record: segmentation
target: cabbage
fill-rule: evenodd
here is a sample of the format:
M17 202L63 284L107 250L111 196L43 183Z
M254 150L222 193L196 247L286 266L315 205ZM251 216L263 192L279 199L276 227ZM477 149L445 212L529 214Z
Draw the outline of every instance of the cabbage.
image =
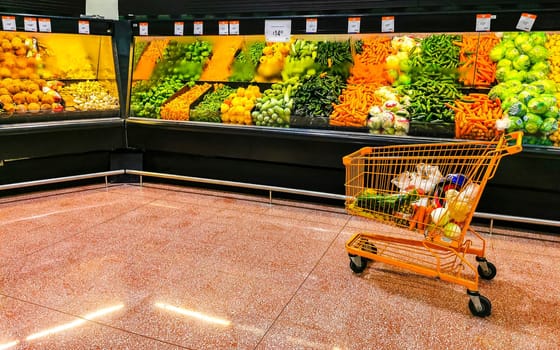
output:
M526 75L526 72L522 71L514 70L510 70L506 73L505 77L505 81L516 80L520 82L521 82L525 79Z
M531 43L531 39L529 33L520 33L515 37L514 41L515 45L517 48L521 48L522 45L526 43Z
M550 69L549 63L546 61L541 61L536 63L531 67L531 71L541 71L546 73L547 74L549 73Z
M499 45L499 44L495 46L494 47L491 51L490 50L489 56L492 61L497 62L501 60L504 57L505 53L505 48L503 45Z
M511 123L507 130L508 132L512 132L523 129L524 125L522 118L518 117L509 117Z
M506 50L505 54L505 58L506 58L513 61L515 59L521 54L519 50L514 47Z
M499 82L503 82L506 81L506 75L510 70L510 68L499 68L501 69L497 69L496 74L496 78Z
M543 114L547 112L551 105L546 102L551 102L549 101L548 101L542 97L538 97L531 99L527 105L528 109L531 113L538 114Z
M545 104L549 107L547 110L548 112L548 109L553 106L556 106L557 102L557 97L556 99L555 95L549 94L543 94L540 96ZM544 112L545 114L546 112L546 111Z
M546 35L544 32L532 32L530 35L531 41L532 41L534 45L540 45L544 46L547 40Z
M530 134L534 134L538 132L543 122L543 120L537 115L532 113L528 113L523 117L524 123L524 128L526 132Z
M528 82L532 82L544 79L546 79L546 78L548 74L547 72L539 70L534 70L532 69L528 72L527 73L525 79ZM543 63L541 62L540 62L536 64Z
M538 95L533 92L526 90L524 90L517 95L518 100L525 104L529 103L529 101L533 99L538 96Z
M533 47L534 44L532 42L528 41L521 44L522 45L518 47L522 53L527 54L530 52Z
M500 100L504 100L506 89L503 84L504 83L501 83L491 88L491 89L488 94L491 99L500 98Z
M549 109L543 116L546 118L551 118L558 119L559 115L559 110L557 106L554 105L549 108Z
M499 61L496 66L497 69L505 68L508 69L512 69L513 67L513 62L510 60L505 58L500 60Z
M525 71L529 69L531 65L531 61L528 55L523 54L519 56L513 61L513 65L514 69L519 70Z
M535 46L529 51L528 55L533 63L536 63L541 61L545 61L548 57L548 51L544 46L538 45L536 46Z
M514 104L520 102L519 98L516 96L509 96L502 100L502 104L501 105L503 110L507 110Z
M548 80L544 79L546 80L541 80L533 82L530 85L537 87L539 89L539 93L547 93L551 94L556 92L556 83L552 80Z
M547 135L552 133L558 129L558 123L556 119L554 118L545 118L539 129L542 133Z
M512 104L509 108L507 112L510 116L522 117L526 115L527 111L527 108L522 102L518 101Z

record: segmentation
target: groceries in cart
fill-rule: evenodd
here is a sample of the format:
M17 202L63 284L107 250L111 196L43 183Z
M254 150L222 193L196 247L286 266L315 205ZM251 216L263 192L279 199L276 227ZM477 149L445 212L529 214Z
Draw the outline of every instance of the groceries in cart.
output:
M433 238L439 236L443 242L448 243L459 238L462 232L463 224L474 208L480 187L479 185L470 181L464 174L450 174L443 176L437 166L421 163L416 165L416 171L404 171L390 181L398 189L393 193L382 193L370 188L365 189L355 197L354 202L350 204L350 209L366 211L366 216L384 221L391 221L400 226L406 226L409 230L418 231Z

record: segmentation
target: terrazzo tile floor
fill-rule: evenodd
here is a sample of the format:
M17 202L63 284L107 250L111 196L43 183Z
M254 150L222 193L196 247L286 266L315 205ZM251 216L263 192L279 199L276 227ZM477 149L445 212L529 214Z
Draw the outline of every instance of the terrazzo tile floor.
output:
M488 258L499 268L495 280L480 282L480 291L492 301L492 315L486 318L473 317L467 308L468 298L463 287L424 277L380 263L371 264L361 275L352 274L344 245L352 234L364 230L382 233L385 228L366 219L348 216L342 208L276 200L269 204L267 196L247 195L159 184L96 186L95 185L0 198L0 349L424 349L560 349L560 236L497 229L491 236L485 226L479 229L488 241Z

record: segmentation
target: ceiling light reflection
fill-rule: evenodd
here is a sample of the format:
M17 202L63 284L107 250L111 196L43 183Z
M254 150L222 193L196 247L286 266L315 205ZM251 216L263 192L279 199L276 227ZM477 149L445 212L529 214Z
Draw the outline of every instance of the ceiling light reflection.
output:
M29 341L64 331L80 326L87 322L87 320L93 320L93 319L116 311L123 308L124 304L114 306L98 310L89 314L85 315L83 319L78 319L74 321L51 328L42 331L31 335L26 338L26 341Z
M187 316L206 322L220 325L224 326L228 326L232 323L228 320L222 319L206 315L206 314L195 311L182 308L167 304L163 303L156 303L155 306L167 310L183 315Z
M0 350L3 350L8 349L15 346L19 344L19 341L17 340L9 343L1 344L0 345Z

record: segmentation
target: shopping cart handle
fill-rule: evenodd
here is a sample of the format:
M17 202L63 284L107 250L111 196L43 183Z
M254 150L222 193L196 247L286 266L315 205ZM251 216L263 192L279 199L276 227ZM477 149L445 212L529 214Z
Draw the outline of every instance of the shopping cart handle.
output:
M505 142L502 149L503 149L504 153L513 154L519 153L521 152L523 147L522 148L523 132L521 131L518 131L507 134L506 133L502 139L502 142Z

